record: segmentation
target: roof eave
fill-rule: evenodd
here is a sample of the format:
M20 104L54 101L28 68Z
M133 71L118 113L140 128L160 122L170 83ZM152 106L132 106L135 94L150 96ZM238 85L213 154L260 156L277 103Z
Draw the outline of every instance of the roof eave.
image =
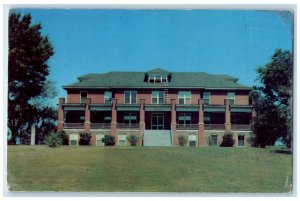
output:
M125 86L109 86L105 87L95 86L63 86L63 89L67 90L68 89L106 89L111 88L109 89L117 88L115 89L124 88L144 88L142 89L151 88L162 88L162 86ZM188 89L186 88L193 89L198 89L215 90L246 90L250 91L254 89L250 87L224 87L220 88L212 87L204 87L202 86L198 87L194 87L184 86L182 87L171 86L167 87L172 89L181 88Z

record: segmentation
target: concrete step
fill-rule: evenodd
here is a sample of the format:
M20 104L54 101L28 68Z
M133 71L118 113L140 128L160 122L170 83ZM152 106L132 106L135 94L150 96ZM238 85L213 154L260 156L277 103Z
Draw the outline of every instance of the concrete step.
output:
M169 130L145 130L144 135L144 146L171 146L171 131Z

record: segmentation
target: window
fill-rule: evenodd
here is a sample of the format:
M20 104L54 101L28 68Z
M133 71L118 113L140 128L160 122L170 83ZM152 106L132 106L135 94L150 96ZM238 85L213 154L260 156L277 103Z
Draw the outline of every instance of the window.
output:
M119 135L118 136L118 145L121 146L125 146L126 144L126 134L121 134Z
M136 98L137 92L135 91L126 91L124 92L125 96L125 104L136 104Z
M124 123L129 124L133 124L137 123L137 114L135 113L126 113L124 116Z
M178 97L179 101L179 104L191 104L191 92L189 91L179 91L179 95L178 93L179 99Z
M196 146L196 140L197 138L195 134L191 134L188 136L189 146Z
M111 104L112 96L112 92L110 91L105 91L104 96L104 104Z
M165 75L149 75L148 78L148 82L153 83L164 83L168 82L168 77Z
M205 105L209 105L210 103L210 92L203 92L203 97L204 103Z
M104 146L104 142L103 144L102 140L104 138L104 134L97 134L96 137L96 145L99 146Z
M104 113L103 118L104 123L111 123L111 113Z
M154 83L155 81L155 76L153 75L149 75L148 80L148 82Z
M245 146L244 141L245 137L244 139L244 135L240 134L238 136L238 146Z
M83 92L80 92L81 99L80 100L81 103L85 103L85 102L87 98L87 94L89 94L85 91L81 91Z
M210 135L210 141L209 142L210 146L218 146L217 135L218 134L214 134Z
M227 95L227 97L229 101L229 103L231 106L235 104L235 93L233 92L228 92Z
M161 81L162 83L166 83L168 81L167 76L162 76L162 80Z
M191 114L189 113L179 113L178 120L178 124L181 125L187 125L191 124Z
M204 124L210 124L210 114L204 114Z
M152 104L163 104L164 100L164 92L162 91L152 91Z
M69 137L70 139L70 145L78 145L78 134L74 133L72 135L71 133Z

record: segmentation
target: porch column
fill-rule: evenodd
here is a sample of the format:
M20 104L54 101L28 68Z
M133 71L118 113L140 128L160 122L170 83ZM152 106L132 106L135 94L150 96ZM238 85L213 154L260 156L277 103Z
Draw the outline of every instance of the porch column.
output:
M199 109L198 113L199 117L198 132L198 146L201 147L206 146L206 141L204 129L204 110L203 106L204 102L203 99L199 99L198 102L199 106L198 110Z
M58 121L57 130L58 132L63 130L64 126L64 113L62 105L65 103L65 99L63 98L59 98L58 114Z
M144 138L145 122L145 112L144 107L145 103L145 99L140 99L140 115L139 130L139 134L142 138L142 144L143 146Z
M90 132L90 123L91 125L90 118L90 108L91 98L87 98L85 102L85 115L84 130L86 132Z
M171 99L171 129L174 133L176 130L176 99Z
M113 98L112 101L112 114L111 129L111 135L115 137L115 140L118 140L116 139L117 133L117 111L116 109L117 99Z
M231 131L231 119L230 104L228 99L227 98L224 100L225 108L225 133L230 133Z

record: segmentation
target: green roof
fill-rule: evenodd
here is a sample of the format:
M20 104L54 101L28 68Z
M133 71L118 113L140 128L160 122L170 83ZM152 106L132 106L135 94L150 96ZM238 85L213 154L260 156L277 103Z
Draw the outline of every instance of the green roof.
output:
M171 77L171 81L167 83L168 88L191 88L224 89L251 90L251 88L237 83L238 80L239 79L228 75L214 75L203 72L169 72L162 69L157 68L149 71L143 72L111 72L100 74L89 74L82 76L78 77L79 81L73 84L68 85L63 87L64 89L79 88L160 88L166 83L148 83L145 79L146 74L152 74L163 75L167 74Z

